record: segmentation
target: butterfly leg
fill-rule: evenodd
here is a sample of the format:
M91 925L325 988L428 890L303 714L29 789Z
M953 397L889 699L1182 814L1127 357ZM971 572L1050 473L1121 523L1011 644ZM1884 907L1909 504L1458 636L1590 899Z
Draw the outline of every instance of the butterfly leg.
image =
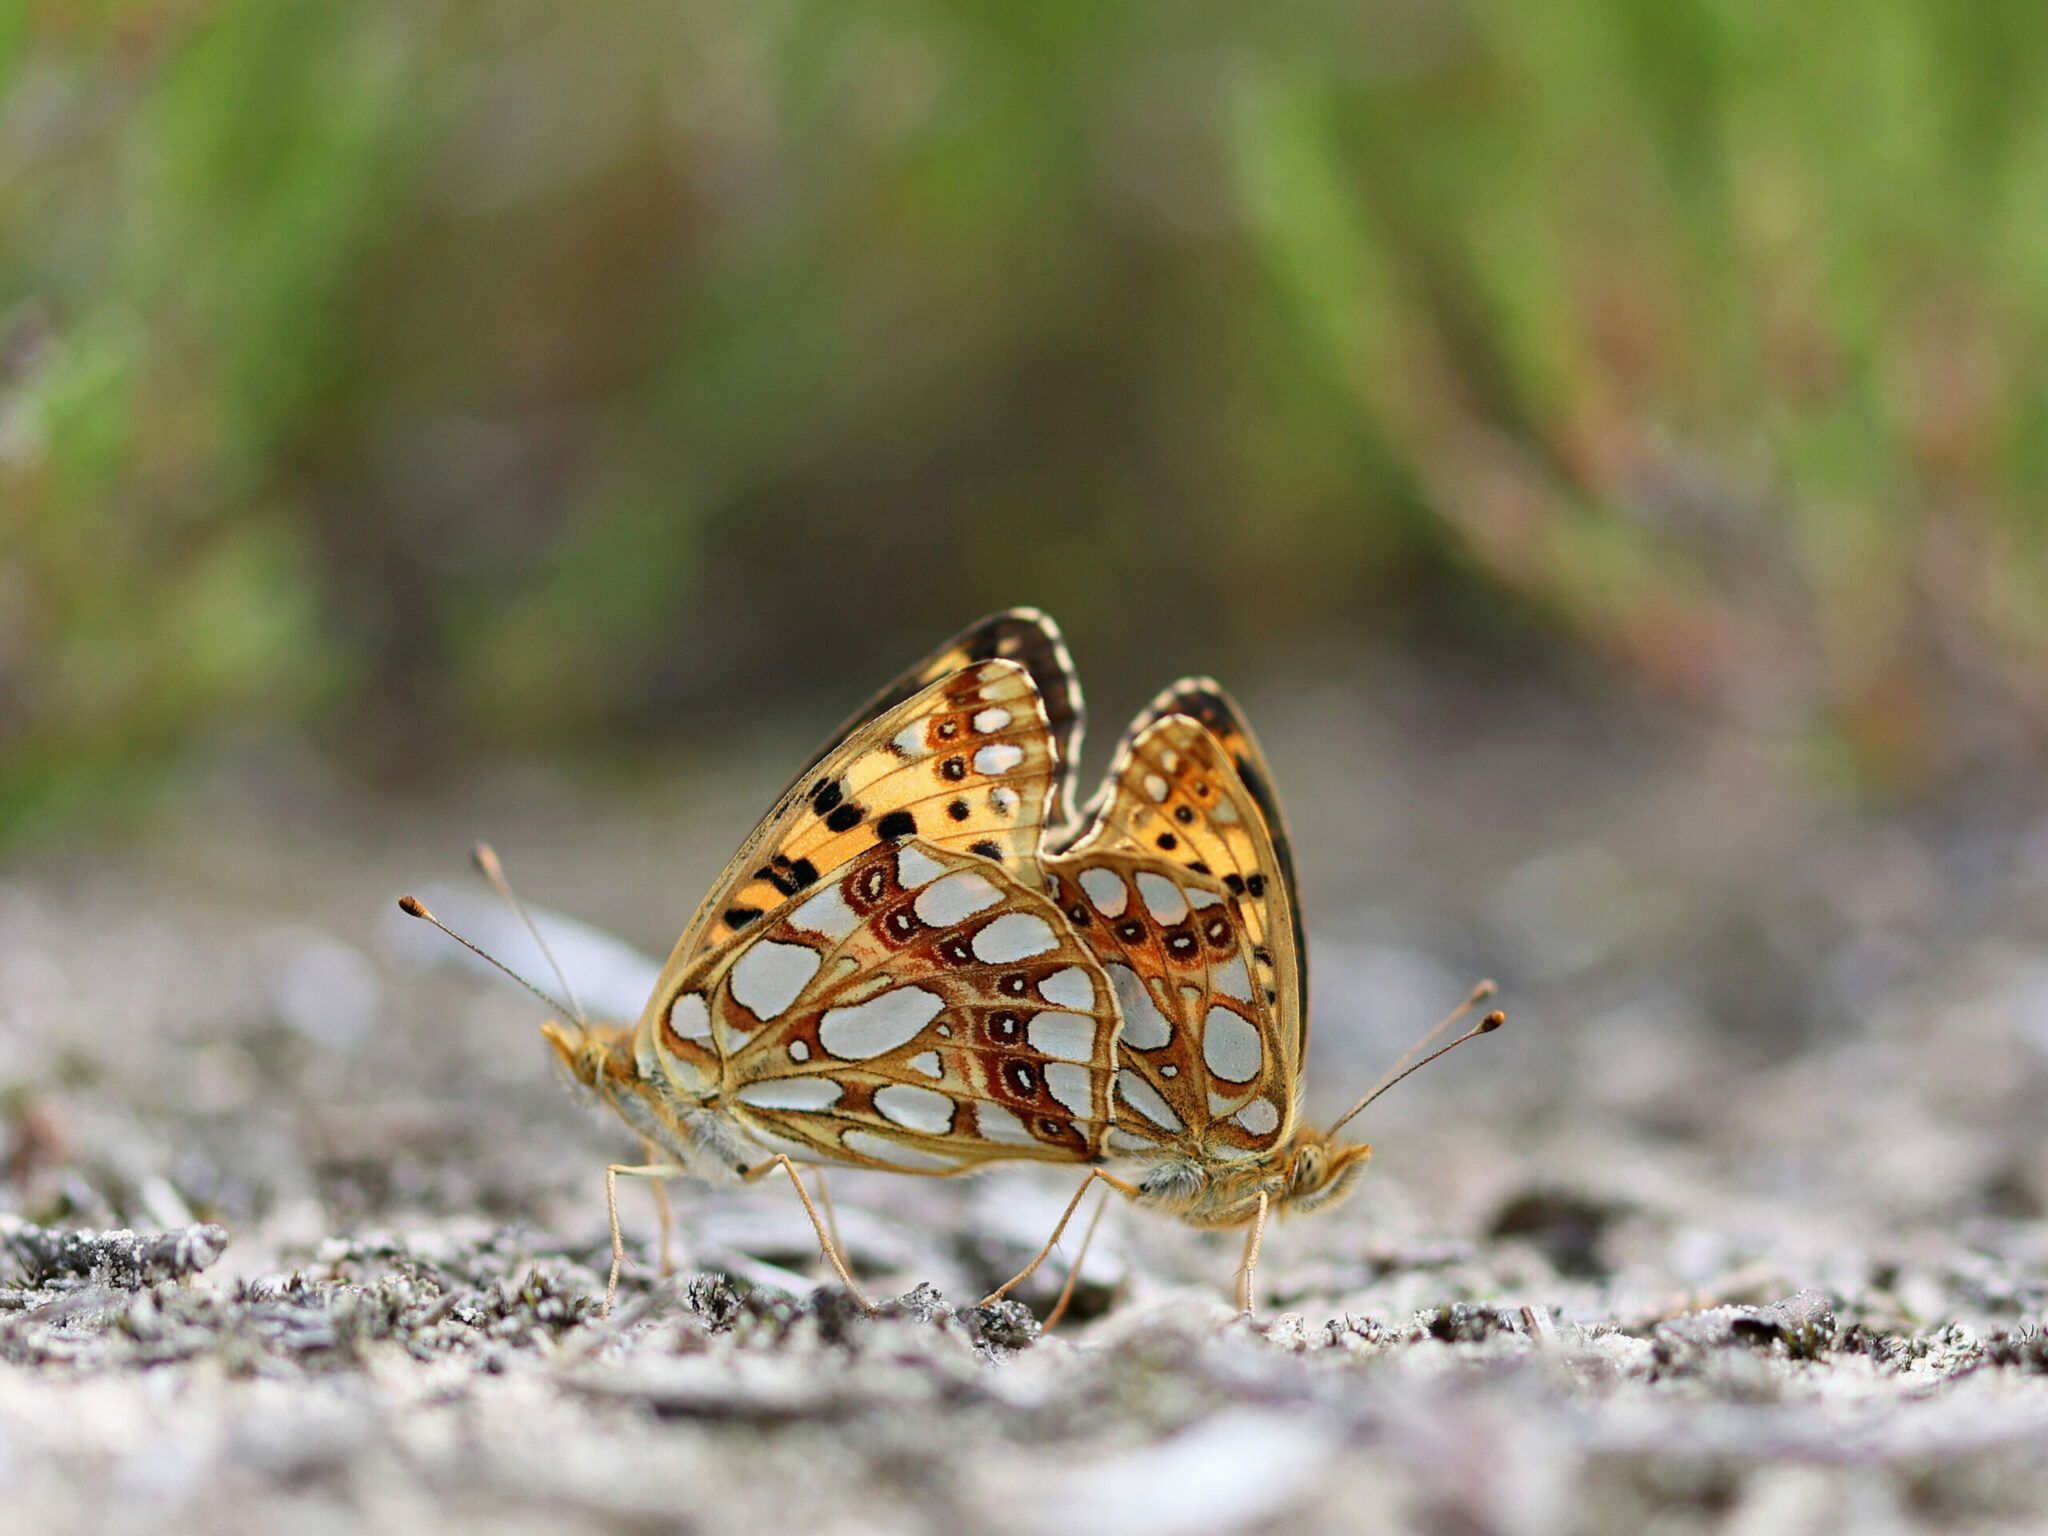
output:
M1269 1209L1269 1196L1262 1190L1258 1197L1257 1213L1249 1229L1243 1262L1238 1273L1239 1282L1238 1297L1240 1312L1248 1316L1253 1312L1255 1297L1255 1276L1263 1238L1263 1232Z
M660 1273L664 1279L675 1273L673 1253L673 1216L669 1193L665 1182L654 1181L651 1186L657 1210L660 1236ZM643 1154L651 1163L659 1156L660 1148L652 1141L643 1141Z
M827 1229L834 1245L843 1253L844 1248L834 1205L829 1192L825 1170L819 1167L815 1172L818 1200L824 1215Z
M615 1300L625 1254L623 1237L618 1215L617 1192L617 1179L621 1176L659 1180L686 1175L689 1170L677 1164L656 1164L642 1165L609 1165L606 1170L606 1199L611 1241L611 1266L607 1283L604 1311L608 1315Z
M1091 1169L1073 1195L1044 1246L1025 1268L981 1300L979 1305L986 1306L1000 1299L1035 1273L1052 1251L1090 1186L1098 1179L1127 1196L1137 1195L1136 1186L1098 1169Z
M1063 1317L1071 1301L1084 1268L1087 1254L1109 1203L1109 1192L1105 1191L1085 1232L1082 1244L1072 1264L1058 1299L1042 1325L1042 1332L1049 1333Z
M841 1253L828 1231L793 1161L785 1155L778 1155L742 1175L746 1182L752 1183L774 1172L778 1167L786 1172L810 1220L822 1253L847 1289L867 1312L874 1313L876 1309L855 1282Z

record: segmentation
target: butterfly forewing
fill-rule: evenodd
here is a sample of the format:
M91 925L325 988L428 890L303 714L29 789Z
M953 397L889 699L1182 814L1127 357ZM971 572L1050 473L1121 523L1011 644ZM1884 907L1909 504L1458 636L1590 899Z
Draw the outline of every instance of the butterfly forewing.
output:
M658 1051L690 1085L715 1061L721 1102L764 1146L807 1158L919 1173L947 1173L1000 1157L1082 1162L1101 1155L1110 1121L1117 1016L1107 977L1048 900L996 863L918 838L872 848L813 889L789 899L683 976L659 1005Z
M874 847L914 836L1021 870L1032 867L1060 761L1031 674L1019 663L992 659L956 671L875 715L827 753L785 794L731 864L670 957L671 972L725 943L784 900L809 888Z
M1060 630L1049 616L1034 608L1021 607L992 614L967 627L881 689L849 717L792 779L791 790L806 782L812 769L841 742L893 707L934 683L980 662L1005 659L1026 668L1038 692L1057 753L1053 802L1047 822L1060 827L1073 822L1072 775L1077 765L1084 724L1084 705L1080 682Z

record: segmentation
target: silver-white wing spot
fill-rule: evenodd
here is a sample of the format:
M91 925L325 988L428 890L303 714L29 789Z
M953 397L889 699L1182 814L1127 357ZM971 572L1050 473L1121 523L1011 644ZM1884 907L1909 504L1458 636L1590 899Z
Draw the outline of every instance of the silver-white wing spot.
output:
M1021 798L1015 790L1003 785L998 785L990 791L990 802L998 814L1004 817L1008 817L1014 814L1021 802Z
M677 1035L690 1040L709 1040L711 1036L709 1009L705 999L701 993L687 993L678 998L673 1007L670 1020L671 1027Z
M906 890L916 889L929 883L945 871L944 866L914 846L904 846L897 854L898 883Z
M912 1171L940 1172L958 1170L959 1162L898 1143L886 1135L859 1128L845 1130L841 1138L842 1144L852 1151L888 1165Z
M1267 1098L1255 1098L1236 1115L1237 1122L1254 1135L1265 1136L1274 1131L1280 1123L1279 1109Z
M919 893L914 904L914 910L921 921L934 928L949 928L999 902L1002 895L995 885L976 872L962 870L946 876Z
M1122 879L1110 870L1100 867L1092 867L1083 870L1078 877L1085 894L1098 911L1104 916L1113 919L1122 914L1128 905L1129 893Z
M986 963L997 964L1020 960L1057 948L1058 940L1049 924L1043 919L1031 913L1011 912L1001 915L981 929L974 937L971 947L976 957Z
M1184 890L1184 894L1190 906L1199 910L1221 904L1223 898L1214 892L1195 887Z
M1239 1016L1220 1007L1210 1009L1204 1022L1202 1048L1205 1063L1216 1076L1230 1082L1248 1082L1257 1076L1263 1063L1263 1051L1257 1031Z
M1034 1049L1047 1056L1075 1062L1088 1062L1093 1056L1096 1022L1092 1017L1068 1012L1045 1011L1035 1014L1027 1025L1027 1039Z
M1034 1145L1035 1139L1014 1113L1000 1105L984 1101L972 1106L975 1122L980 1135L985 1139L994 1142L1017 1145Z
M791 1042L788 1048L788 1054L793 1061L800 1063L808 1061L811 1055L811 1048L807 1041L799 1039Z
M888 1084L876 1090L873 1097L876 1108L889 1120L908 1129L934 1135L942 1135L951 1132L955 1109L954 1100L935 1090L907 1084Z
M1130 966L1112 963L1106 967L1124 1018L1123 1043L1140 1050L1158 1050L1170 1044L1174 1027L1157 1006L1143 981Z
M1145 1154L1153 1152L1156 1148L1153 1141L1114 1126L1108 1133L1108 1144L1113 1151L1122 1153Z
M1162 803L1167 797L1170 786L1164 777L1155 773L1149 773L1144 776L1143 786L1148 797L1156 803Z
M859 1004L827 1010L819 1025L819 1037L826 1050L840 1059L860 1059L882 1054L909 1042L945 1007L942 996L915 986L898 987Z
M1232 960L1229 964L1211 971L1211 981L1215 991L1239 1001L1249 1001L1251 996L1249 979L1244 961L1241 957Z
M764 1022L777 1018L791 1004L817 972L823 960L817 952L803 945L759 940L744 952L732 967L730 986L732 996Z
M1012 716L1008 709L998 706L991 706L974 715L972 721L973 728L977 733L988 734L1001 730L1010 724Z
M935 1050L926 1050L910 1058L908 1064L912 1069L926 1076L936 1079L943 1078L944 1070L939 1053Z
M1137 887L1148 910L1157 923L1170 926L1178 923L1189 913L1187 903L1178 884L1158 874L1148 871L1140 871L1135 876Z
M796 1077L752 1083L741 1088L736 1096L740 1102L760 1108L800 1111L815 1111L828 1108L841 1097L841 1084L824 1077Z
M1024 760L1024 750L1014 743L1000 742L984 746L976 751L973 761L976 770L985 775L996 775L1008 772Z
M843 940L851 934L860 921L845 900L838 885L834 884L810 899L792 913L789 919L790 925L804 930L819 933L835 940Z
M1076 1010L1088 1010L1093 1008L1095 1001L1095 990L1087 971L1078 966L1070 966L1049 975L1039 982L1037 989L1042 998L1061 1007Z
M921 720L912 723L898 733L893 742L896 752L907 758L914 758L927 753L926 724Z
M1120 1069L1117 1080L1117 1091L1129 1106L1167 1131L1178 1132L1184 1129L1181 1119L1167 1102L1142 1075L1132 1068Z
M1089 1073L1082 1067L1064 1062L1050 1062L1043 1068L1046 1087L1057 1100L1076 1116L1086 1117L1091 1111L1091 1081Z

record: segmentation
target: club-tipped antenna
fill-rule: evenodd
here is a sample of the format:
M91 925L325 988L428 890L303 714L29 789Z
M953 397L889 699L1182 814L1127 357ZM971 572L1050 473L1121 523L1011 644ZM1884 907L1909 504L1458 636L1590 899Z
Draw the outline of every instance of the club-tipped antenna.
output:
M478 869L522 922L551 969L568 1001L574 1021L588 1028L588 1020L573 985L526 907L517 896L494 849L486 842L479 842L472 848L472 859Z
M1491 979L1479 983L1461 1004L1427 1032L1393 1064L1377 1083L1330 1127L1332 1134L1397 1083L1469 1041L1498 1029L1506 1022L1506 1014L1498 1009L1490 1012L1449 1044L1416 1058L1445 1032L1460 1022L1480 1004L1495 995L1498 989Z
M477 945L450 928L433 914L417 897L407 894L398 899L399 908L410 916L427 922L546 1003L552 1011L570 1017L578 1017L575 1011L565 1007L562 1003Z

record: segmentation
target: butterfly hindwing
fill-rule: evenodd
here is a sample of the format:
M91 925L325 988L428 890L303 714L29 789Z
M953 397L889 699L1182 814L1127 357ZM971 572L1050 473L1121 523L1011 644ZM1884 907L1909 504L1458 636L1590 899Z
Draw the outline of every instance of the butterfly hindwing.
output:
M706 1056L717 1064L716 1097L764 1147L804 1158L918 1173L950 1173L995 1158L1082 1161L1101 1155L1110 1119L1117 1014L1107 978L1046 897L995 862L915 838L871 848L814 888L794 896L684 974L659 1001L656 1039L688 1087L699 1083Z
M1105 969L1122 1014L1115 1150L1132 1151L1154 1143L1174 1144L1199 1161L1220 1151L1261 1152L1285 1140L1292 1130L1295 1101L1292 1063L1274 1038L1271 1004L1258 995L1254 949L1237 904L1217 880L1165 860L1114 852L1065 856L1051 864L1054 891L1070 923Z
M1211 683L1188 682L1166 691L1128 737L1093 808L1093 820L1074 845L1043 860L1065 911L1114 978L1125 1018L1126 1102L1119 1106L1119 1126L1141 1139L1184 1141L1193 1152L1263 1149L1287 1138L1294 1124L1305 1035L1302 939L1292 873L1267 811L1278 814L1268 786L1262 799L1238 765L1241 757L1264 786L1263 758L1229 698ZM1172 702L1183 702L1224 726L1233 751L1193 714L1159 712Z

